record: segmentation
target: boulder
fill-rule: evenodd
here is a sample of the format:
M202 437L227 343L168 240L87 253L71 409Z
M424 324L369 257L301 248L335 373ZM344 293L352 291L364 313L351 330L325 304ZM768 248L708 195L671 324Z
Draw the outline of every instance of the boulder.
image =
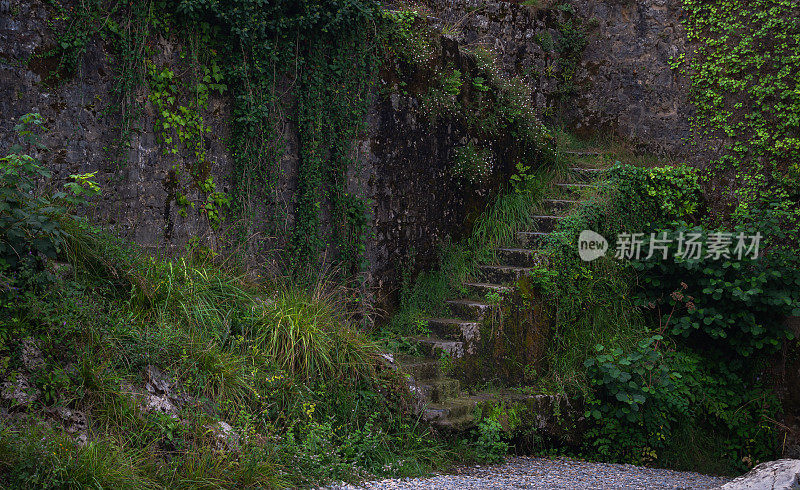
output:
M214 445L217 450L221 450L234 451L238 450L240 438L239 434L235 431L231 425L223 421L219 421L214 424L206 426L206 429L210 431L214 440Z
M800 490L800 459L783 459L760 464L755 467L748 473L735 479L728 483L718 488L721 490L760 490L764 489L775 490Z

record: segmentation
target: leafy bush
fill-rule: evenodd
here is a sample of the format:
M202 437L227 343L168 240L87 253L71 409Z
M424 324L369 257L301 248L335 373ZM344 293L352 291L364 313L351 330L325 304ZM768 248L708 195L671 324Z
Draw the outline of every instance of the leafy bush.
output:
M36 159L29 155L21 153L22 147L17 145L12 153L0 159L0 272L4 266L14 268L23 260L34 259L39 256L54 258L63 244L63 232L57 218L68 213L85 202L85 198L99 192L97 185L90 180L93 174L72 175L73 181L64 185L65 191L49 194L43 193L37 179L48 180L53 174L42 167ZM21 117L15 128L22 139L30 146L38 146L38 131L43 122L39 114L28 114Z
M508 444L504 439L504 433L503 428L496 416L493 414L483 418L478 424L478 438L476 442L476 448L478 457L489 463L498 463L502 461L509 448Z
M690 339L690 343L712 355L725 357L733 353L747 357L759 351L775 351L791 335L784 324L785 316L800 313L800 295L796 292L800 282L800 273L796 267L787 267L784 261L770 253L754 258L752 253L722 257L708 256L705 252L698 258L677 256L680 237L699 237L699 242L706 243L715 236L731 242L731 251L737 246L739 236L744 240L745 247L749 247L756 232L752 228L738 227L726 235L715 235L700 227L689 227L684 224L675 228L658 232L657 238L671 240L668 250L669 260L645 260L634 263L634 267L642 273L642 284L645 290L640 293L643 302L665 300L674 307L686 295L691 302L690 307L673 318L670 334ZM684 290L667 298L665 292L680 289ZM665 313L661 320L666 323L670 315Z
M604 459L642 464L656 463L661 465L719 473L730 473L744 471L757 461L773 458L777 430L766 421L774 419L778 409L778 402L754 376L724 362L711 362L697 353L674 349L674 344L660 335L653 335L637 343L635 348L627 352L617 349L607 350L601 345L597 346L597 355L584 362L595 390L587 400L586 415L590 425L585 435L589 451Z
M678 218L686 218L699 211L702 201L702 194L698 179L699 175L695 168L684 165L644 168L618 164L610 169L609 175L618 185L618 194L615 199L617 206L624 210L626 206L634 206L638 213L632 213L633 216L643 212L643 218L649 220L654 224Z

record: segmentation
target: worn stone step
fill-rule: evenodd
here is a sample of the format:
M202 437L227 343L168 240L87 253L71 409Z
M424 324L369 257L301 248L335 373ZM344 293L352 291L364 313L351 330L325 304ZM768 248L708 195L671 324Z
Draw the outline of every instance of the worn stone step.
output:
M449 399L443 402L433 403L426 404L423 414L423 419L435 425L442 427L449 427L458 430L462 430L472 426L475 408L479 403L483 403L494 399L495 395L483 393L478 395L464 396Z
M477 425L474 418L473 413L456 418L451 418L449 417L436 424L439 428L460 432L462 432L473 428Z
M480 265L477 269L476 273L480 280L488 283L503 284L509 284L514 283L532 270L528 267L522 267L498 265Z
M581 156L600 156L604 153L599 150L563 150L563 153L572 155Z
M590 182L598 179L602 176L606 169L598 168L573 167L569 169L573 176L579 179L585 180Z
M448 300L447 303L453 313L458 317L477 322L480 322L489 310L495 306L484 301L467 299Z
M428 326L432 333L436 334L440 339L470 342L478 339L480 325L478 322L452 318L432 318L428 320Z
M468 282L463 284L467 289L469 293L472 297L485 298L487 294L503 293L511 290L511 287L498 284L474 282Z
M520 248L529 248L534 249L540 247L545 243L549 233L540 231L522 231L516 233L516 242Z
M423 415L423 419L429 422L435 422L437 425L449 419L455 419L467 416L471 416L475 408L479 401L471 397L461 397L449 399L443 402L430 403L426 405Z
M453 358L460 358L464 356L466 351L464 341L459 341L442 339L434 337L417 336L409 339L416 342L421 352L425 355L438 359L443 353L447 353Z
M531 218L535 221L534 225L538 231L548 233L553 231L560 220L564 218L564 216L552 215L536 215Z
M419 386L420 387L426 399L434 403L442 403L459 396L461 387L459 380L447 377L443 377L436 379L427 381Z
M555 184L556 192L554 197L572 200L576 199L580 200L584 199L587 195L594 193L598 189L599 183L593 183L583 182L577 183L560 182Z
M542 263L546 261L546 256L543 255L541 250L522 248L501 248L497 250L499 262L506 265L521 267L528 267Z
M544 199L542 202L546 208L555 214L565 214L566 212L580 204L580 203L584 201L561 199Z
M394 359L402 371L410 375L416 380L423 380L441 377L441 370L439 360L434 358L413 356L397 354Z

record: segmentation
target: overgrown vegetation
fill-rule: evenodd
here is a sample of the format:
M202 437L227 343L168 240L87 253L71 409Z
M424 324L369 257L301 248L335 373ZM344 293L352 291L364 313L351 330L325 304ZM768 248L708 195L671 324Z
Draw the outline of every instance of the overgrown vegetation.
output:
M250 279L230 264L222 267L203 257L167 260L149 257L67 213L94 187L87 177L67 186L69 193L34 194L26 183L36 176L49 176L22 150L2 159L2 194L8 197L2 223L0 267L0 360L3 364L3 408L11 412L0 429L0 480L4 485L45 487L84 486L152 488L170 486L268 486L306 485L333 479L350 480L381 474L417 474L439 464L448 453L409 412L402 381L394 372L381 370L375 347L358 332L344 305L347 294L331 283L320 283L311 291L281 280ZM34 125L40 121L35 114L22 122ZM22 135L34 135L23 123ZM68 433L52 428L64 423ZM48 419L51 427L38 425Z
M429 128L448 123L464 138L452 153L451 174L464 188L490 188L490 206L473 220L467 239L442 244L438 270L416 274L413 252L404 258L399 311L377 336L393 350L416 351L410 336L426 332L428 317L446 315L445 300L466 294L463 282L521 230L528 229L553 176L565 174L550 132L537 120L529 89L519 80L501 76L489 51L446 46L415 10L385 11L376 0L231 0L85 1L71 9L51 0L56 47L31 61L31 67L57 59L44 81L54 84L76 72L91 40L100 37L117 56L120 70L110 111L119 115L119 141L109 154L118 159L137 127L136 88L146 88L163 157L175 161L166 184L181 217L196 209L217 232L226 216L247 216L232 229L244 247L256 231L267 231L266 247L285 248L291 278L265 277L199 246L184 258L152 258L91 226L77 215L99 190L91 174L76 175L58 192L47 184L52 175L30 155L42 117L32 113L19 120L20 144L0 160L0 360L5 421L0 422L0 484L18 487L272 487L423 473L454 458L500 461L509 448L507 433L522 427L519 405L481 407L472 452L460 441L455 455L412 413L406 380L381 364L378 346L357 328L365 317L352 306L364 299L363 276L371 207L357 178L361 164L354 143L362 135L371 98L395 94L416 97ZM697 112L692 121L697 143L722 142L709 167L614 165L580 209L562 220L543 248L545 259L508 294L490 293L483 299L498 307L485 326L494 348L478 366L489 382L504 381L524 393L543 392L583 398L582 439L563 449L590 458L726 473L744 470L777 454L781 403L769 375L776 351L794 340L783 319L799 313L798 212L800 80L797 73L800 13L795 2L685 1L687 33L698 49L673 61L690 77ZM560 78L559 96L564 102L576 91L573 80L586 40L586 28L563 3L557 37L540 33L538 43L559 58L546 75ZM210 105L224 95L232 100L230 148L235 162L234 189L222 193L212 177ZM582 261L576 254L578 233L590 229L610 239L610 253L622 245L612 238L621 233L641 233L645 259ZM296 125L299 160L296 193L291 204L282 202L279 184L287 119ZM757 234L763 243L740 254L678 257L686 237L738 246ZM178 30L187 34L173 60L155 47ZM538 321L541 339L493 326ZM336 277L312 273L332 251ZM530 311L529 318L513 317L508 304ZM441 366L452 372L454 360L442 355Z

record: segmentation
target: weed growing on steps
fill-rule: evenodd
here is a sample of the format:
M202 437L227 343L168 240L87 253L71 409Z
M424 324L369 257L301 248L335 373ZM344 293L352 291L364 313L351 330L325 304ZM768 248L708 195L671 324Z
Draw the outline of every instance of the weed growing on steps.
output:
M471 235L459 243L446 243L441 246L438 271L419 273L415 278L409 273L405 274L402 286L400 311L393 316L387 328L389 332L404 335L419 334L426 318L444 314L446 300L465 293L462 285L479 264L493 261L498 247L510 242L517 232L526 229L535 213L535 206L540 200L549 177L546 173L538 173L535 178L527 179L524 192L505 192L498 195L487 207L486 211L475 220ZM405 264L406 270L413 270L413 264Z

